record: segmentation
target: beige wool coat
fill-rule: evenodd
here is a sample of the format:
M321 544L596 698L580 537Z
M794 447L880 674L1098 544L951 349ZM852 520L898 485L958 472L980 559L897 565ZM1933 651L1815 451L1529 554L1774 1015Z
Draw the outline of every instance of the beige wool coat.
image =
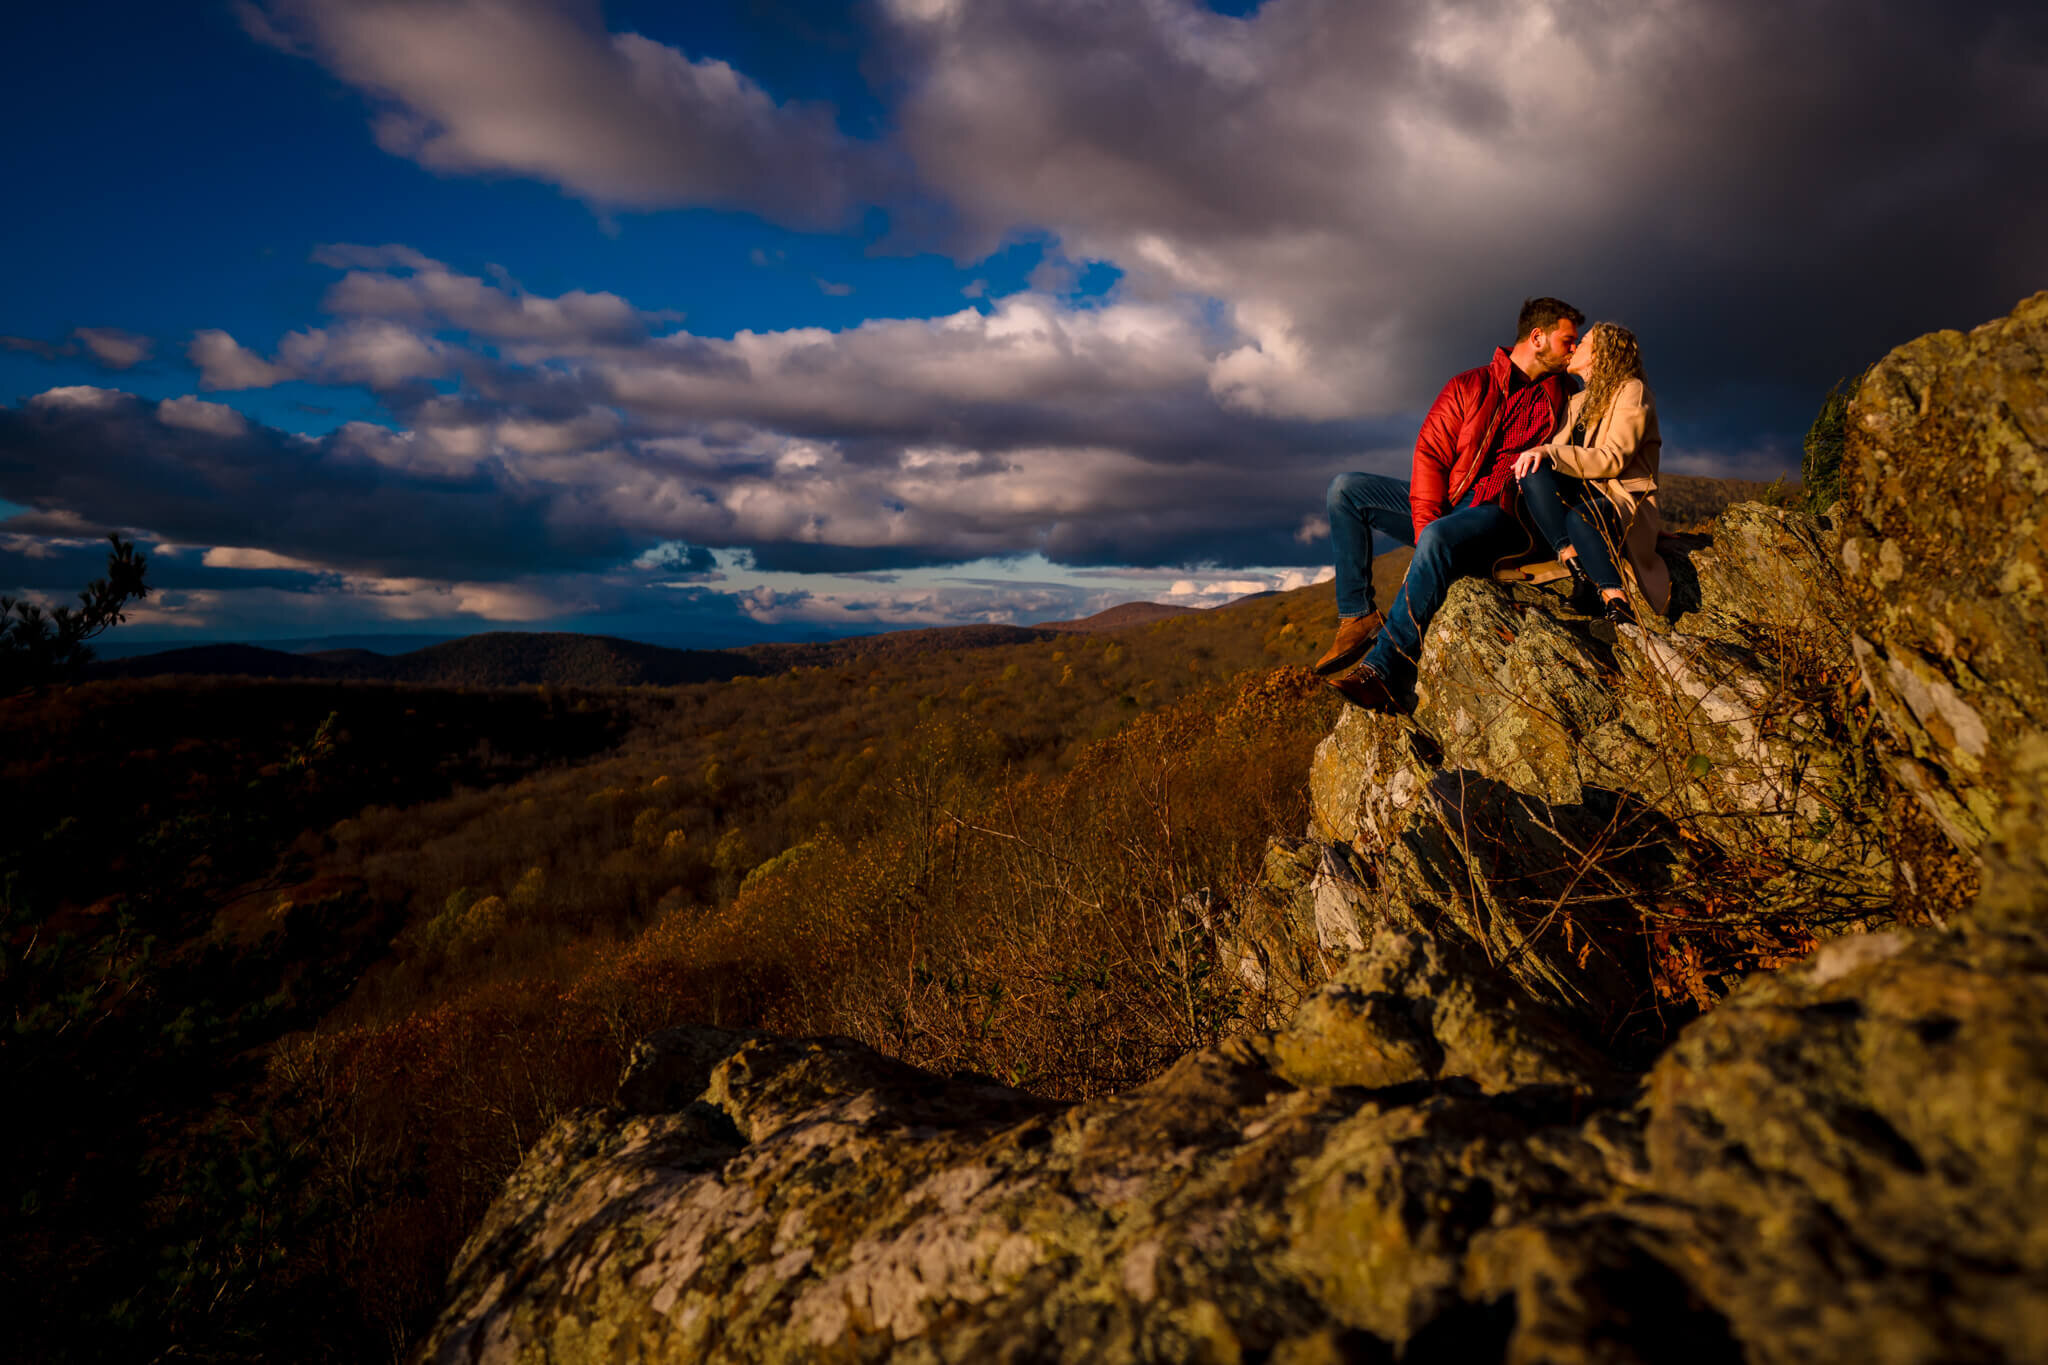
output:
M1641 379L1624 382L1593 429L1581 434L1582 445L1568 441L1587 398L1583 391L1570 399L1557 434L1540 449L1560 472L1593 483L1622 513L1627 527L1623 547L1626 563L1648 603L1660 613L1668 609L1671 587L1669 572L1656 548L1662 522L1656 499L1661 440L1653 396Z

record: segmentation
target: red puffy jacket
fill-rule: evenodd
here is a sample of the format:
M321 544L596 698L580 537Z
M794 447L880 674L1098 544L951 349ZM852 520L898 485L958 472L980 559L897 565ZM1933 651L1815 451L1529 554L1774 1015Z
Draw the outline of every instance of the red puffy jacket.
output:
M1508 410L1507 393L1512 361L1506 348L1497 348L1491 363L1456 375L1446 384L1426 416L1415 445L1409 495L1414 532L1418 537L1429 523L1445 513L1485 473L1486 459ZM1556 431L1567 404L1567 381L1562 374L1551 374L1535 382L1533 394L1547 405L1547 427L1530 444L1540 443Z

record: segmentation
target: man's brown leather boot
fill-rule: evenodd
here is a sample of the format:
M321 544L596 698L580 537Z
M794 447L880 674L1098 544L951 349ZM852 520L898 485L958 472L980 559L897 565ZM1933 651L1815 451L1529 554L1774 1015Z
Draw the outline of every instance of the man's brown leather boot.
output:
M1399 713L1403 708L1399 699L1385 679L1369 665L1363 665L1342 678L1328 680L1326 684L1352 704L1366 710L1389 714Z
M1327 676L1347 667L1364 655L1380 633L1386 621L1382 612L1375 610L1362 616L1340 619L1335 638L1329 649L1312 667L1317 674Z

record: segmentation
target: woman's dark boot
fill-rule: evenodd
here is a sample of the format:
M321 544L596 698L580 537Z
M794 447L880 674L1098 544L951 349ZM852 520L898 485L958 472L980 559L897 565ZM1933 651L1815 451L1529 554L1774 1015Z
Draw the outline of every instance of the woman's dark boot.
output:
M1569 605L1574 612L1589 616L1601 616L1604 610L1600 592L1581 564L1578 556L1562 561L1570 573L1573 585Z
M1606 599L1602 604L1602 616L1606 621L1615 625L1637 625L1638 621L1631 605L1626 597Z

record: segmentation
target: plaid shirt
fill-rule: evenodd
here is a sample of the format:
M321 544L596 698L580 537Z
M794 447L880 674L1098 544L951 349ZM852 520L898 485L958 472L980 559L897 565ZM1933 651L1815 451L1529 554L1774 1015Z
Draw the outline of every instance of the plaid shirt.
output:
M1486 470L1474 484L1472 506L1498 501L1505 508L1513 481L1513 460L1523 451L1547 442L1552 435L1554 418L1540 382L1528 379L1510 363L1508 394Z

